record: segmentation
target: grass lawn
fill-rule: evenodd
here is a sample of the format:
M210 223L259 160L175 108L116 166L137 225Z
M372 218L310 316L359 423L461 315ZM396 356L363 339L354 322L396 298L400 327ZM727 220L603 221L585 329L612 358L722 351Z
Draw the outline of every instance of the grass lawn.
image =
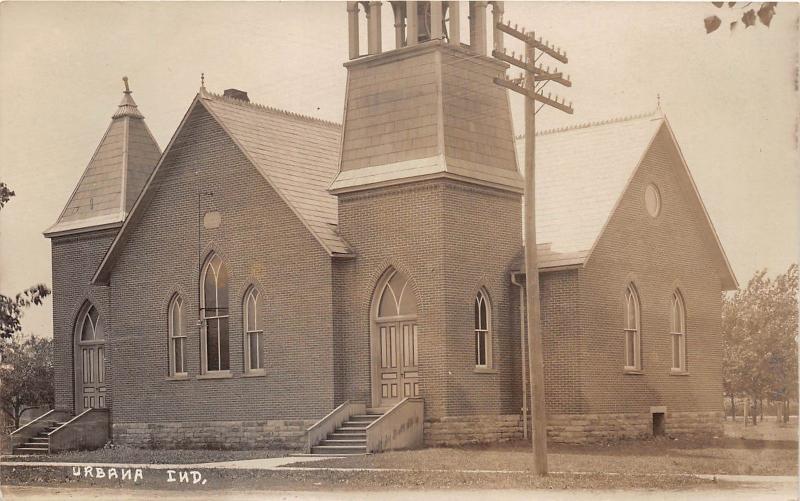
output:
M681 437L676 440L664 437L638 441L624 441L607 444L579 445L551 444L548 451L549 470L555 472L599 472L632 474L675 473L768 475L798 475L797 423L784 427L768 422L761 423L755 428L748 426L746 431L740 423L727 423L725 436L716 438L709 436ZM416 470L494 470L529 471L532 467L530 443L520 441L488 446L475 446L452 448L432 448L413 451L398 451L366 456L349 457L302 464L308 467L335 467L396 468Z
M206 450L165 450L143 449L124 446L118 446L90 451L71 451L48 455L5 456L2 461L58 462L152 464L178 464L201 463L237 460L257 459L286 456L291 451L281 450L260 450L238 451Z

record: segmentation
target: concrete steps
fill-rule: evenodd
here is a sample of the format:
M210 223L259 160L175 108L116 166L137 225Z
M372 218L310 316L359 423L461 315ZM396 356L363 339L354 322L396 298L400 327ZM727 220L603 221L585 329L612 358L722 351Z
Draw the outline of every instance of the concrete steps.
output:
M311 448L311 455L328 456L358 455L367 453L366 442L366 428L383 414L379 412L369 412L365 414L353 415L333 432L328 434L326 438L316 445Z
M53 422L46 423L44 429L35 436L28 439L26 442L19 446L14 448L13 453L15 454L26 455L45 454L49 453L49 433L67 423L65 422L51 421Z

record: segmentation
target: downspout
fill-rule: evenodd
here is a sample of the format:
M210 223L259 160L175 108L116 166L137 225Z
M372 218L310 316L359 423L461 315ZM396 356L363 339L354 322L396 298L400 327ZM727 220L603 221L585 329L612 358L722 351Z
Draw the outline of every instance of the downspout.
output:
M511 273L511 279L512 283L519 287L520 333L521 365L522 397L523 429L523 438L528 439L527 428L527 417L528 411L527 404L528 400L527 395L527 378L526 374L527 360L527 352L525 344L526 329L525 328L526 317L525 310L525 293L524 284L517 281L516 273Z

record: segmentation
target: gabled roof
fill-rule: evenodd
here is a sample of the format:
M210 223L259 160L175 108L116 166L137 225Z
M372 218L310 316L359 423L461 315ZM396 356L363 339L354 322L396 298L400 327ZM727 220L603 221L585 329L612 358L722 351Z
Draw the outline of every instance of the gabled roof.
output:
M125 78L126 89L121 102L113 116L111 122L56 223L43 232L47 238L58 236L101 229L118 227L126 217L161 155L158 145L144 122L144 118L132 97Z
M202 87L185 115L160 161L148 179L142 193L109 249L94 276L93 283L105 281L126 237L129 227L146 208L152 196L151 186L173 143L196 106L203 106L215 119L248 159L298 217L331 256L352 256L352 250L337 232L338 206L336 198L326 191L337 172L341 127L337 124L208 92Z
M539 132L536 139L536 208L537 244L540 268L553 268L585 264L597 242L659 131L664 127L668 130L697 201L704 216L711 242L719 264L723 287L736 288L736 281L721 245L683 158L665 116L659 112L642 115ZM524 138L518 138L517 149L520 165L524 162Z

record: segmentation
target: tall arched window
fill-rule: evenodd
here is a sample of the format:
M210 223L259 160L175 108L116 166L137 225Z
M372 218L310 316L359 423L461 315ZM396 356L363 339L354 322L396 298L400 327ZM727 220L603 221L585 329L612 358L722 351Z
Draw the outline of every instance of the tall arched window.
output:
M686 371L686 360L685 335L686 331L685 316L685 307L683 299L679 291L675 290L672 295L670 313L670 327L672 350L672 371Z
M484 291L479 291L476 296L474 307L474 323L475 345L475 363L476 367L485 368L491 367L491 349L492 345L491 328L491 307L489 303L488 298Z
M629 284L625 294L625 325L624 329L625 337L625 369L634 370L641 370L640 335L640 307L638 297L633 284Z
M183 313L183 300L179 295L175 295L170 302L169 311L169 376L180 376L186 374L185 361L185 338L186 338Z
M245 368L246 372L260 372L264 370L263 353L263 339L264 335L263 330L261 310L261 297L259 292L255 287L251 287L245 295L243 313L245 364Z
M229 314L228 277L227 272L220 258L213 254L204 267L202 275L202 297L201 308L205 331L203 342L204 356L202 360L204 372L221 371L229 371Z

